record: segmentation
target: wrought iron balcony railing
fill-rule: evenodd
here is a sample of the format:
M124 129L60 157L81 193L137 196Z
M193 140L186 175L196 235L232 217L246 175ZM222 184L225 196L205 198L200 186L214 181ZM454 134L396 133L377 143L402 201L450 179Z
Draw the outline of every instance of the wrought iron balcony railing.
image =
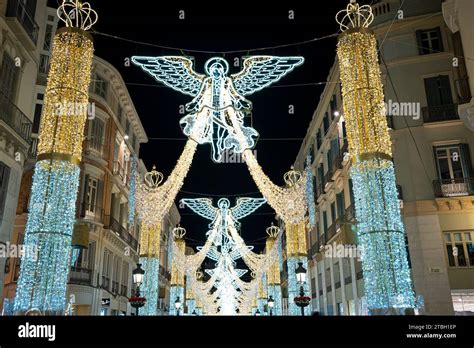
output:
M434 193L436 197L448 197L465 196L474 195L474 177L469 177L467 178L461 178L442 180L434 180L433 183Z
M423 119L425 123L426 123L455 120L459 119L457 108L457 104L446 104L448 105L431 106L423 107L422 109Z
M20 109L11 101L7 97L4 93L0 92L0 119L3 121L11 128L24 140L28 143L32 142L31 141L31 135L32 123Z
M69 283L75 284L90 285L92 282L92 270L84 268L78 267L71 267L70 277L69 279Z
M17 0L9 0L7 6L6 17L15 17L22 26L25 31L35 45L36 45L38 38L39 29L39 25L35 22L34 18L34 14L30 14L25 5L23 1Z

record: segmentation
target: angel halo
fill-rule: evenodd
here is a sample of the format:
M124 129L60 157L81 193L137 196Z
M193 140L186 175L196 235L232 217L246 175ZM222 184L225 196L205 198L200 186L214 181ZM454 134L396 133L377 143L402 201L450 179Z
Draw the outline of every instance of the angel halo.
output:
M192 101L186 104L186 110L189 114L182 118L180 122L184 134L200 144L209 143L212 147L212 159L217 163L222 163L223 152L243 153L244 150L253 148L259 135L255 128L244 126L244 118L252 111L252 103L243 97L252 94L278 81L285 75L304 62L304 57L284 57L259 55L246 58L243 62L243 68L240 72L227 76L229 69L229 63L223 58L217 57L210 58L205 64L206 75L195 72L193 68L193 61L189 58L178 56L166 56L156 57L136 56L132 57L132 61L135 65L139 66L158 81L175 90L193 97Z

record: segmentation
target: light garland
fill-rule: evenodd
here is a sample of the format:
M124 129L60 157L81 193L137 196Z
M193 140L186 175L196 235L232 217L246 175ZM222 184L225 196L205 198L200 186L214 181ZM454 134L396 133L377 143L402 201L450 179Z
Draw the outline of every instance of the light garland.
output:
M400 213L396 187L396 182L391 155L391 142L388 130L384 106L384 98L377 53L377 45L374 33L367 28L374 18L370 6L360 6L356 3L348 6L346 10L340 11L336 18L343 31L339 38L337 50L342 88L343 105L349 148L353 162L350 174L352 179L355 199L356 218L358 222L358 241L363 252L362 266L364 274L364 286L368 307L372 311L394 308L414 307L415 301L407 258L404 229Z
M67 283L70 267L72 250L71 243L74 224L80 169L78 165L81 159L83 135L87 115L88 91L91 73L93 53L92 37L82 29L91 27L98 18L87 3L70 4L65 0L63 6L67 3L70 9L67 14L79 11L83 14L88 14L86 18L77 19L75 28L70 26L58 30L54 39L39 135L38 156L34 174L29 207L29 214L25 234L25 246L38 249L38 258L33 260L28 254L22 258L14 308L15 312L22 314L31 309L39 310L44 314L48 313L61 315L65 313Z
M316 212L314 194L314 189L312 169L311 167L312 159L310 154L307 155L306 162L306 196L308 209L309 225L311 230L316 224Z
M131 160L130 177L130 185L128 203L128 222L129 226L133 226L135 222L136 204L136 189L138 174L138 169L137 160L136 156L132 156Z

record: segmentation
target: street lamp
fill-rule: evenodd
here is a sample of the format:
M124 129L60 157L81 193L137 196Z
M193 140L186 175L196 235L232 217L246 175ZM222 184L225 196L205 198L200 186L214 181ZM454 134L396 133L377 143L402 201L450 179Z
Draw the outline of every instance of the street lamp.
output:
M268 305L270 312L270 316L274 315L273 314L272 309L273 311L274 304L275 302L272 296L270 296L268 300Z
M295 270L296 275L298 283L302 284L305 283L306 279L306 270L303 266L303 263L299 261L298 266Z
M255 316L260 316L260 312L258 308L255 313Z
M177 311L177 316L179 316L179 312L181 307L181 303L179 295L176 299L175 303L175 307Z
M295 270L296 275L298 283L300 284L300 291L299 296L295 297L295 304L301 308L301 315L304 316L304 308L309 305L310 300L309 298L304 296L304 284L306 281L306 272L307 270L303 267L303 263L299 261L298 266Z
M192 313L192 315L197 316L197 314L195 310L195 308Z
M144 276L145 271L141 268L141 263L138 263L136 269L132 271L133 282L136 286L136 292L135 297L132 297L129 301L132 307L136 308L136 316L140 315L139 314L139 308L143 306L144 306L146 299L140 295L140 286L143 282Z

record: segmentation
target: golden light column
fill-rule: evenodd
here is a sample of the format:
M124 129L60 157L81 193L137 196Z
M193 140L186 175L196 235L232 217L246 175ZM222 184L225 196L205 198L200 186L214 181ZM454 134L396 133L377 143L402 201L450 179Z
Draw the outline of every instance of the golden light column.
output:
M383 88L381 80L376 38L374 33L368 28L374 18L370 5L359 6L354 0L335 16L342 32L338 39L337 51L342 89L343 106L349 147L352 163L350 174L353 184L356 213L358 242L363 254L362 265L364 276L364 286L368 307L372 313L399 313L402 308L414 307L414 296L407 258L404 228L401 218L394 169L392 160L391 141L385 113Z

